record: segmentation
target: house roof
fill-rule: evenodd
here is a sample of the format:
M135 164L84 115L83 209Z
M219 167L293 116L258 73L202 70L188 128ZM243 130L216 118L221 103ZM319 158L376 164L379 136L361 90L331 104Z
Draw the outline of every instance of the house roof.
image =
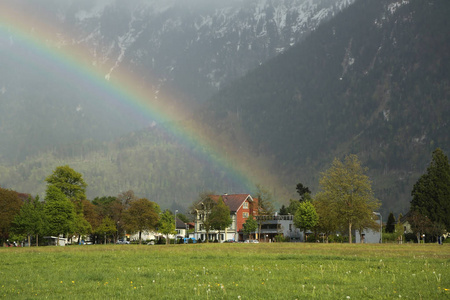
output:
M221 196L224 202L229 208L231 212L236 212L242 205L247 199L249 203L250 202L253 202L253 199L250 194L226 194L222 195L212 195L211 197L214 201L218 201Z
M186 229L186 223L185 223L181 220L177 218L176 219L176 229Z

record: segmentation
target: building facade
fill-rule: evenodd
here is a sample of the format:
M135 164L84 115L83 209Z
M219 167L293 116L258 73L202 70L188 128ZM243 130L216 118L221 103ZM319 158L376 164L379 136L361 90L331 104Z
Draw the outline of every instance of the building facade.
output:
M208 240L213 241L221 241L221 242L229 240L238 241L242 241L244 237L242 229L245 222L250 215L255 216L257 215L257 199L252 198L250 194L225 194L223 195L212 195L208 198L197 203L193 212L195 216L195 223L194 238L204 241ZM221 198L230 210L230 215L232 222L230 226L223 231L211 230L207 233L205 229L204 223L207 219L210 213L212 208Z
M294 215L282 215L274 214L276 215L264 216L257 216L256 219L259 225L261 223L261 230L259 238L262 241L274 241L276 236L281 236L285 238L290 238L291 241L303 241L303 232L301 232L299 228L295 227L293 220Z

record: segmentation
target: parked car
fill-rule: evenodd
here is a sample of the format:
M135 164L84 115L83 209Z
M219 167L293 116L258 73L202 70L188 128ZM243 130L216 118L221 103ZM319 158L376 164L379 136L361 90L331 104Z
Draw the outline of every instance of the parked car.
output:
M257 240L245 240L244 243L259 243L259 241Z
M197 240L194 238L183 238L183 240L184 244L193 243L197 243Z
M118 239L117 244L130 244L130 242L126 240L119 240Z

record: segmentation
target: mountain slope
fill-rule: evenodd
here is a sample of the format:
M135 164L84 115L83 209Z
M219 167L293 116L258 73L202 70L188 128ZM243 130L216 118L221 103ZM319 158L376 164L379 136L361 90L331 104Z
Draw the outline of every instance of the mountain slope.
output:
M320 27L302 43L257 69L228 88L218 93L198 117L220 132L233 130L244 132L257 155L261 153L274 158L273 169L294 189L296 182L301 181L317 189L319 173L328 167L334 157L341 158L348 153L356 153L369 168L377 197L382 201L384 211L404 212L408 209L412 185L429 161L431 152L438 146L449 152L450 78L450 24L450 3L441 0L429 1L376 1L360 0L329 22Z
M90 66L85 73L101 73L100 80L112 81L125 71L149 91L149 97L164 99L175 99L189 107L206 99L224 85L298 42L321 22L331 17L354 0L251 0L209 1L199 0L177 1L138 0L128 1L102 0L89 1L69 0L43 0L36 3L25 0L6 0L1 3L1 12L17 16L10 22L5 22L6 18L0 18L0 139L7 142L0 143L0 159L19 161L34 154L75 141L90 139L110 140L123 134L149 126L155 120L137 119L130 109L112 105L108 99L114 96L106 93L76 68L80 61ZM75 65L62 65L66 53L83 53ZM62 53L61 58L55 58L55 53ZM17 34L17 27L22 31Z

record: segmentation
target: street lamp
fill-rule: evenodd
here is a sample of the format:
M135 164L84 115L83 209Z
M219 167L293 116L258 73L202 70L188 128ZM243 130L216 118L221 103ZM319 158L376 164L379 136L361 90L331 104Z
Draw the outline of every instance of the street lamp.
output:
M175 210L175 231L174 244L176 244L177 234L177 230L176 232L177 226L176 228L177 221L176 220L176 216L178 212L178 210Z
M380 242L382 245L382 215L380 213L374 212L373 213L373 214L379 216L380 218Z

